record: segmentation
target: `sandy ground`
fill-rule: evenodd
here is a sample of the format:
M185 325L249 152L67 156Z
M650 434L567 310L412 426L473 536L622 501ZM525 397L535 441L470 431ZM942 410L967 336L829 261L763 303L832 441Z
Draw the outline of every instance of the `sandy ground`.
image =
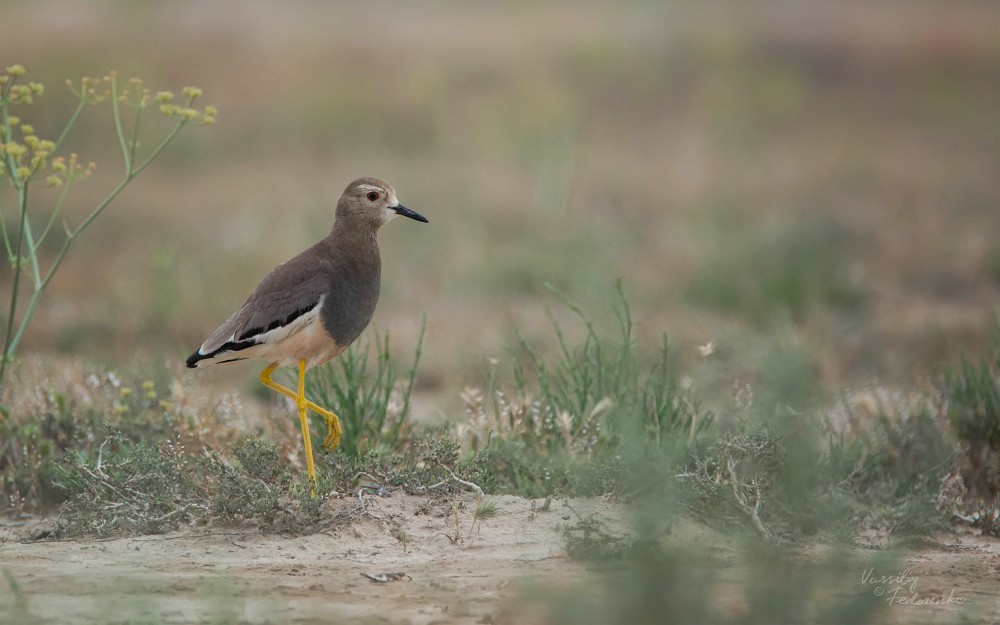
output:
M0 623L319 623L493 624L535 621L540 615L520 598L540 584L561 587L597 574L567 556L560 528L593 513L612 529L624 530L625 510L618 504L602 500L553 501L548 511L540 511L541 503L513 497L490 497L498 506L498 515L471 528L474 497L464 499L457 515L459 541L456 537L456 515L448 501L394 494L383 497L366 497L364 513L355 497L326 502L323 517L330 519L329 530L299 537L220 529L192 529L166 535L104 540L21 542L38 527L38 520L2 521L0 535ZM889 606L883 613L887 622L1000 623L1000 541L970 536L948 537L940 544L901 554L921 596L958 596L966 603L947 606ZM663 541L702 542L736 562L736 546L706 526L681 520ZM742 602L738 590L720 598L739 612ZM845 592L871 592L862 582L859 568L857 587ZM851 555L863 558L868 551L856 547ZM806 549L818 558L821 545ZM389 575L383 583L365 577ZM728 575L746 575L737 568Z

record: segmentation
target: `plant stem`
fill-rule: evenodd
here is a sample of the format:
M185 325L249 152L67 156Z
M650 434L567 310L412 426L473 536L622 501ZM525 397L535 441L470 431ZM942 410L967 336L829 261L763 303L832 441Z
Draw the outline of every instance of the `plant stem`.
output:
M79 234L106 208L134 177L134 173L122 179L118 184L77 227L67 232L67 239L62 246L68 247L73 238ZM58 265L54 265L50 268L49 275L56 269ZM45 282L49 281L46 278Z
M116 76L112 72L111 81L111 100L113 116L116 132L123 155L125 171L127 177L131 177L132 173L132 166L131 153L128 147L126 138L121 120L119 104L119 96L117 90Z
M15 248L15 253L13 266L14 272L10 304L4 336L4 348L2 358L0 358L0 384L3 378L10 360L12 334L18 299L20 278L22 271L20 253L27 216L27 187L26 182L23 186L17 187L18 203L21 215L21 223ZM12 172L12 181L17 175Z
M145 107L141 99L140 100L136 114L132 131L132 135L130 145L130 158L131 162L135 162L135 154L138 143L138 131L140 124L142 115Z
M68 175L59 198L51 214L48 222L42 232L39 236L36 243L29 249L30 253L34 256L56 220L68 195L68 191L73 181L72 177ZM39 285L39 281L36 279L36 289Z
M4 131L4 135L9 142L12 136L12 129L9 122L8 102L6 98L6 91L4 91L0 97L0 124ZM4 157L6 169L11 177L11 184L17 189L15 174L16 164L12 156L3 150L2 155ZM0 225L2 225L4 241L10 261L14 262L13 250L12 250L5 220L0 212Z
M81 94L80 100L76 108L68 120L66 125L55 142L55 148L58 149L67 136L78 117L86 105L86 98L85 94Z
M141 164L132 171L131 176L134 177L143 171L167 146L186 124L186 121L180 121L176 127L171 132L151 153Z
M25 234L28 252L27 255L31 265L33 279L33 283L37 284L40 277L40 269L38 263L37 256L34 252L36 246L32 232L30 222L26 222Z
M2 207L0 205L0 230L2 234L8 259L12 262L13 260L13 253L7 228L6 227L6 221ZM1 192L0 196L2 196Z

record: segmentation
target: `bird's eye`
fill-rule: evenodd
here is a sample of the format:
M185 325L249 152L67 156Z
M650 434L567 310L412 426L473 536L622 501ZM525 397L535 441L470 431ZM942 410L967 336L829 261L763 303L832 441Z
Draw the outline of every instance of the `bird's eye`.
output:
M371 191L366 194L366 197L368 200L373 202L379 199L380 196L378 192L374 191Z

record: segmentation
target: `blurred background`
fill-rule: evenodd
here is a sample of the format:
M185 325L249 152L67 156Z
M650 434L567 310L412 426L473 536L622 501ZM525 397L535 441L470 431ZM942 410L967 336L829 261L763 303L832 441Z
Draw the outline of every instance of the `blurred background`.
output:
M344 2L4 0L0 13L0 64L24 63L28 79L46 83L47 93L26 113L43 139L56 135L76 102L63 80L108 73L141 77L152 91L198 85L220 112L214 127L186 129L159 161L143 173L76 244L42 302L21 354L183 374L183 359L238 306L268 270L327 234L337 196L354 177L371 174L391 181L404 204L428 216L430 225L396 220L381 231L384 289L374 324L392 334L393 350L408 359L426 315L426 342L418 380L419 408L434 417L460 410L459 389L481 381L493 358L504 361L516 327L538 345L556 347L544 309L549 305L571 334L581 329L545 284L556 286L599 323L611 323L615 280L621 278L637 324L637 339L655 349L666 331L679 367L700 368L704 384L728 387L736 377L772 388L794 402L820 389L831 391L876 379L893 386L919 380L941 362L986 354L1000 298L1000 9L996 2L597 3ZM120 158L107 105L87 110L65 147L99 164L94 178L75 186L68 209L70 221L81 219L120 178ZM259 366L245 363L199 372L197 385L252 388ZM32 200L44 211L57 194L40 188ZM17 219L6 187L3 219ZM168 125L151 124L149 142ZM9 272L2 273L0 290L11 289ZM714 341L711 357L696 348Z

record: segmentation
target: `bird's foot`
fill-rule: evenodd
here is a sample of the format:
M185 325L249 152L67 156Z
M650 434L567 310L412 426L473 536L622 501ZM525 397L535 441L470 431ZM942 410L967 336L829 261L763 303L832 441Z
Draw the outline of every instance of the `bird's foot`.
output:
M326 422L328 429L327 435L321 445L322 449L333 452L338 446L342 433L342 429L338 417L334 414L328 413L322 415Z

